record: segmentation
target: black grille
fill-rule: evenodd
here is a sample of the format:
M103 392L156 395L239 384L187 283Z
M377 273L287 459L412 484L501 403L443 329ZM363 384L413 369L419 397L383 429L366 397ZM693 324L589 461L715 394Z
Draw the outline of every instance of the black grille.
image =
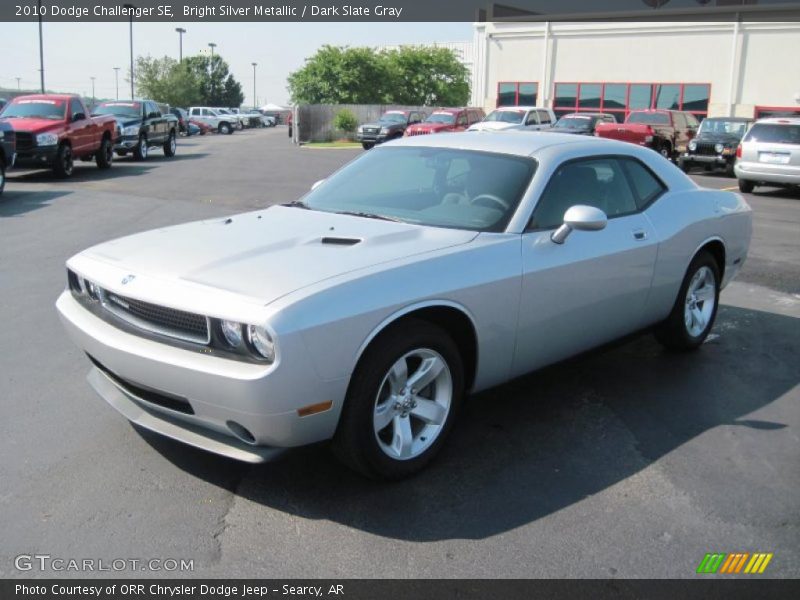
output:
M87 356L93 364L128 394L145 401L174 411L192 415L194 411L190 403L184 398L168 395L143 388L121 378L112 372L92 356L87 353Z
M26 132L16 132L16 153L26 153L32 151L34 146L33 137L32 133Z
M209 340L208 322L205 316L197 314L161 306L123 296L110 292L104 292L104 306L121 318L141 327L160 333L207 344Z
M696 147L695 154L699 155L710 156L715 156L719 154L715 149L716 143L706 142L696 142Z

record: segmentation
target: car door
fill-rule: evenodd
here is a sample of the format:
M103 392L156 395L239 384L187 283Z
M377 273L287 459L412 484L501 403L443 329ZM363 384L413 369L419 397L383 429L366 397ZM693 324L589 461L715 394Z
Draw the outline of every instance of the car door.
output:
M92 122L88 117L82 104L77 98L70 99L70 121L69 128L73 154L79 156L92 150L92 134L90 126ZM76 116L81 116L83 117L76 120Z
M462 111L457 114L454 126L452 130L458 132L465 131L467 127L467 116L465 111Z
M657 256L657 241L652 225L642 212L621 159L613 156L597 156L565 162L554 171L534 210L528 229L522 236L522 284L517 346L512 370L515 376L579 353L635 331L646 323L645 309ZM577 204L590 205L602 209L608 216L607 226L599 231L572 231L563 244L554 243L550 236L562 223L565 210Z
M538 114L536 110L530 110L527 114L525 118L524 125L524 130L534 131L540 128L539 122L539 118Z
M148 101L147 104L147 115L149 119L151 133L150 136L151 141L157 144L161 144L165 141L166 133L166 121L156 103Z

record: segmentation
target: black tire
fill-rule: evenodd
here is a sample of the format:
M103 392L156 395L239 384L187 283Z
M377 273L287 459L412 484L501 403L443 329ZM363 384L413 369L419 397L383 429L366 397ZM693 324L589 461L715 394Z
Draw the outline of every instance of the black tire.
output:
M148 156L149 152L147 141L145 134L140 134L138 143L133 150L133 155L135 160L142 161L146 160Z
M291 138L292 138L293 129L291 123L288 127L288 137Z
M749 180L739 179L738 184L739 190L744 193L750 193L754 191L755 187L755 182Z
M177 145L175 132L176 131L172 130L169 135L167 140L164 144L163 149L164 155L167 157L172 157L176 154Z
M673 151L671 145L667 142L663 142L657 147L657 151L665 158L669 160L673 160Z
M338 458L349 467L372 479L395 480L410 476L422 469L433 459L443 445L457 415L464 391L464 375L462 359L457 347L451 338L441 327L425 321L413 319L402 322L402 326L391 327L380 335L370 346L356 368L350 383L338 427L333 440L333 449ZM449 409L434 440L416 456L404 459L391 457L381 449L373 423L375 409L385 378L392 366L408 353L418 349L433 350L447 365L452 382L452 393Z
M233 131L231 127L227 122L224 122L219 124L218 128L218 132L221 134L231 135Z
M725 166L724 171L725 175L730 178L734 178L735 176L734 167L734 163L732 162L728 162Z
M103 169L109 169L113 163L113 146L109 138L106 137L102 140L100 149L98 151L95 156L95 160L98 168Z
M683 172L688 174L691 170L691 164L685 161L679 161L678 165Z
M68 144L62 144L57 151L55 160L53 166L53 170L56 176L60 178L67 178L73 175L74 167L74 161L71 148Z
M364 150L368 150L374 147L375 144L374 143L362 142L362 147Z
M719 304L720 282L720 271L716 261L709 252L702 250L694 258L688 268L672 310L667 319L657 326L654 332L658 341L668 349L674 351L688 351L696 349L703 343L714 324ZM714 304L701 331L692 333L686 319L687 306L690 304L688 296L689 288L698 272L707 268L713 276L714 286ZM704 311L706 300L695 303L699 310Z
M3 193L6 179L6 169L4 161L0 159L0 196Z
M116 151L116 153L119 157L123 157L127 156L128 152L127 150L120 150Z

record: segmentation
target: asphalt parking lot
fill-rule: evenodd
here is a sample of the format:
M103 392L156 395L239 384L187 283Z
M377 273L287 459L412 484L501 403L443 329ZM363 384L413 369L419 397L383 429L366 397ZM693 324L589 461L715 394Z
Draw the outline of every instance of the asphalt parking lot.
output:
M691 577L706 552L774 552L765 577L800 577L800 193L763 189L747 196L755 215L754 243L740 278L724 293L715 331L701 350L689 355L668 355L647 335L548 369L469 399L448 445L433 466L414 479L389 485L367 482L338 464L324 445L292 451L273 464L245 466L134 429L93 393L84 379L90 364L63 332L53 305L65 283L64 260L96 242L151 228L249 210L293 199L360 151L299 149L290 145L284 128L181 139L177 156L169 160L156 151L145 164L120 158L109 172L78 162L73 180L57 182L48 171L11 171L0 204L0 307L4 316L0 330L0 514L0 577L93 575L89 573L20 572L14 568L14 556L37 553L73 559L158 558L194 559L193 577ZM722 176L697 175L700 184L724 189L737 183ZM124 571L125 576L177 574Z

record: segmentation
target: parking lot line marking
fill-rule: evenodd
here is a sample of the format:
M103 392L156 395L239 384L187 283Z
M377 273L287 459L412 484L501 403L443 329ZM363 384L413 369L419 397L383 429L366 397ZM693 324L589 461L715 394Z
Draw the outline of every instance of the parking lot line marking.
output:
M721 188L721 191L729 191L738 190L738 186L729 186L731 187L727 187Z

